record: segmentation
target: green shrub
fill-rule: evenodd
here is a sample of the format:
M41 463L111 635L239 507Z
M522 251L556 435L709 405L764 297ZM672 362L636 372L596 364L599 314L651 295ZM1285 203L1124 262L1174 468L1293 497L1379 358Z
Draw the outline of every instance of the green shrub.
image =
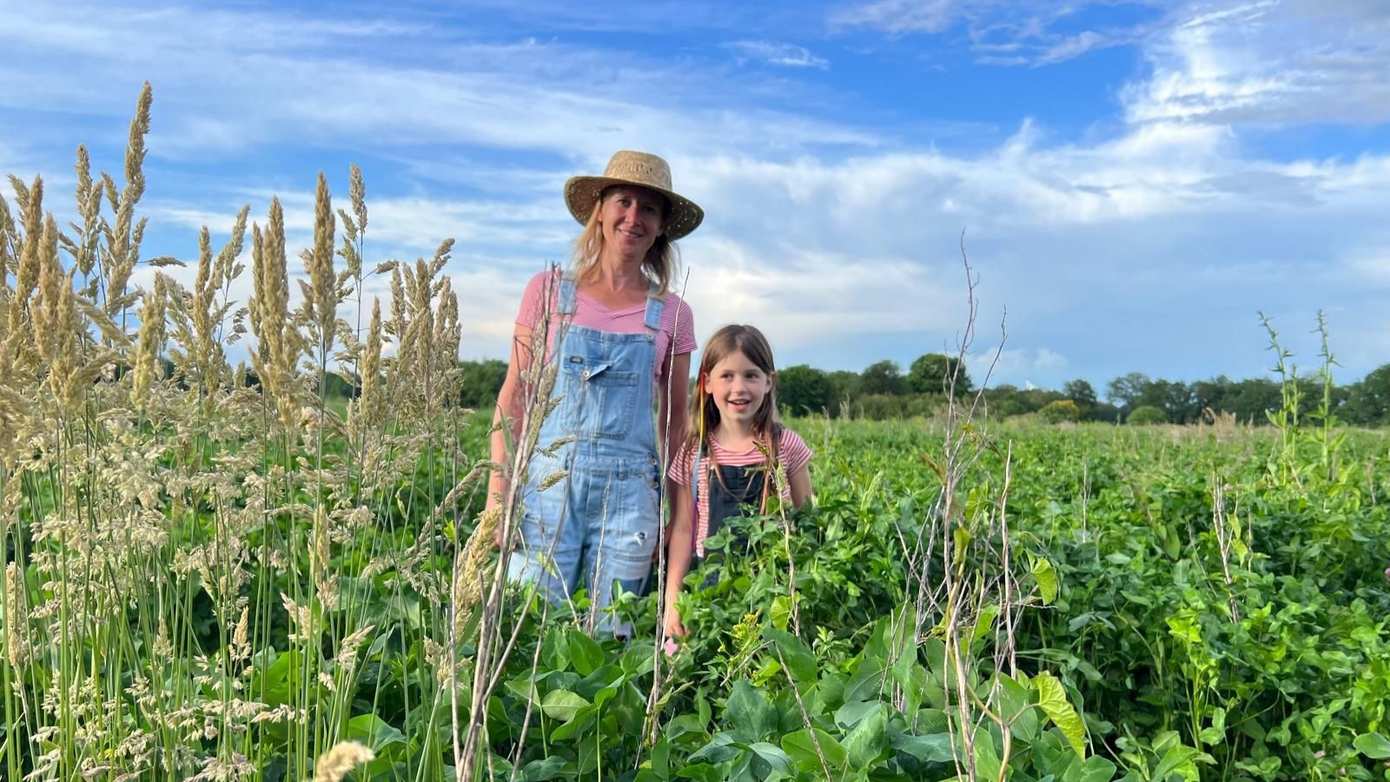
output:
M1039 416L1047 423L1075 422L1080 420L1082 412L1078 404L1070 399L1054 400L1039 410Z
M1166 423L1168 422L1166 414L1160 409L1154 406L1146 405L1142 405L1132 410L1126 420L1127 423L1135 425L1148 425Z

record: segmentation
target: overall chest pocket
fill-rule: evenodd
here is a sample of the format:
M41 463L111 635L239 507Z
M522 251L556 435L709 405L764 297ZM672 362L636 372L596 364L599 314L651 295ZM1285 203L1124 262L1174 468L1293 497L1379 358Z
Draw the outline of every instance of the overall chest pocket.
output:
M568 408L568 421L571 431L577 434L618 439L626 437L631 429L638 393L639 373L633 368L612 360L573 354L565 357L564 368L566 397L563 403Z

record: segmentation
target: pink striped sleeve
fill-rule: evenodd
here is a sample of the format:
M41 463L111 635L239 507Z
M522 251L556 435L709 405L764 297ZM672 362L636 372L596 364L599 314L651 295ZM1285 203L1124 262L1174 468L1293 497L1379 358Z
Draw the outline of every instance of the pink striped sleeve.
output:
M691 447L681 447L677 452L668 469L668 477L679 485L688 486L690 482L693 450Z
M800 436L789 428L783 428L779 444L779 458L787 474L790 475L808 464L814 454Z

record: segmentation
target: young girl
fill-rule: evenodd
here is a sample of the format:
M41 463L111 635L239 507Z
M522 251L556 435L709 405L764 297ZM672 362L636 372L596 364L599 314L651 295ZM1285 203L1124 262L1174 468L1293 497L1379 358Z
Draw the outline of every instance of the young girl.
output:
M771 348L762 333L750 325L729 325L714 334L704 348L691 407L690 437L672 461L669 476L674 483L665 598L665 632L668 638L686 634L675 604L693 560L705 556L705 540L720 529L724 520L741 513L740 506L750 504L765 513L767 496L776 482L772 476L780 466L787 479L780 498L799 508L810 498L811 486L807 466L812 453L801 438L779 421L775 396L776 376Z

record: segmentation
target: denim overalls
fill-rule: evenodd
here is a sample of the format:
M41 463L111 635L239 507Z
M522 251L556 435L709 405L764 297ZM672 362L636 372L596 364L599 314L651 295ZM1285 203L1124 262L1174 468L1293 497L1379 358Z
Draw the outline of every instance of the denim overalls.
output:
M522 494L521 545L510 560L509 576L512 580L538 583L551 601L562 601L582 587L588 593L603 629L611 627L602 610L611 602L614 579L627 591L639 592L650 571L660 523L659 469L653 412L655 343L665 303L653 288L648 295L644 317L645 333L614 333L573 325L566 328L552 358L559 362L557 384L559 404L544 420ZM559 284L559 314L572 317L576 307L577 281L567 273ZM539 486L561 469L567 471L565 478L540 491Z

